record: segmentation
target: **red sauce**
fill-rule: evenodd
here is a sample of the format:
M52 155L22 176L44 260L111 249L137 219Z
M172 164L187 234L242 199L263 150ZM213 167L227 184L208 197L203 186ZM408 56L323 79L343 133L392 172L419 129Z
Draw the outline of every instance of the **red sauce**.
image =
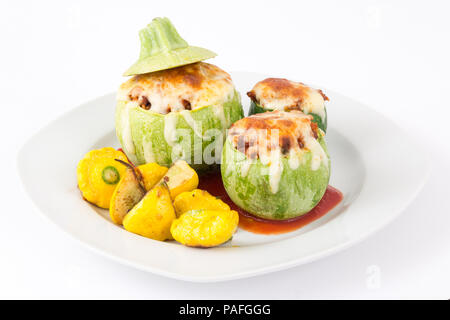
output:
M239 227L250 232L261 234L278 234L290 232L298 229L320 218L333 209L343 198L343 194L338 190L331 186L328 186L324 195L320 202L309 212L299 217L280 221L276 220L270 220L257 217L238 207L229 197L223 185L220 172L213 172L200 177L199 189L207 190L210 194L219 197L233 209L239 213Z

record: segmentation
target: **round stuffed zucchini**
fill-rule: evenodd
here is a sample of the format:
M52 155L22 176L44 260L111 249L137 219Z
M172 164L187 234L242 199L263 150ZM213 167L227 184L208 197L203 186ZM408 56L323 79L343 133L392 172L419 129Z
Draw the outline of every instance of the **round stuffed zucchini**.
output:
M218 67L200 61L214 57L215 53L203 48L191 46L180 36L171 22L166 18L156 18L140 32L141 47L139 59L124 74L134 76L120 86L117 98L116 121L116 133L124 151L130 160L136 165L152 162L156 162L161 165L169 166L178 159L184 159L197 170L208 169L211 165L218 163L223 145L223 135L232 123L244 116L239 95L235 89L230 76Z
M247 93L251 100L249 115L270 111L278 110L283 111L299 110L306 114L313 116L313 120L319 127L322 131L326 132L327 126L327 114L325 105L325 101L329 100L327 96L320 90L314 89L303 84L303 83L291 81L286 79L274 78L268 78L257 83L250 92Z
M195 170L204 170L217 163L219 159L223 145L223 136L231 124L243 117L243 111L239 94L235 89L230 76L218 67L202 62L171 69L134 76L121 86L118 93L118 100L116 112L116 133L124 151L128 157L134 164L138 165L150 162L156 162L161 165L169 166L178 159L186 160Z
M275 111L256 114L240 120L233 124L229 132L223 149L221 169L223 183L229 196L238 206L255 215L266 219L283 220L300 216L311 210L322 198L328 185L330 174L330 163L323 131L312 121L312 117L299 111L286 112L282 111Z

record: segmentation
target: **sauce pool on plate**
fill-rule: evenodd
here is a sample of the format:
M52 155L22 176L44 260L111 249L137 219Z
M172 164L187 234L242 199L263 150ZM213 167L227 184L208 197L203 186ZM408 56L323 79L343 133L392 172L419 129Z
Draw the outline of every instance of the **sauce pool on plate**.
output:
M220 172L212 172L201 177L198 188L202 189L219 198L230 206L231 208L239 213L239 227L247 231L259 234L280 234L290 232L298 229L320 218L333 209L338 204L343 200L343 194L338 190L332 186L328 186L323 197L317 205L309 212L299 217L285 220L270 220L257 217L238 207L229 197L223 185Z

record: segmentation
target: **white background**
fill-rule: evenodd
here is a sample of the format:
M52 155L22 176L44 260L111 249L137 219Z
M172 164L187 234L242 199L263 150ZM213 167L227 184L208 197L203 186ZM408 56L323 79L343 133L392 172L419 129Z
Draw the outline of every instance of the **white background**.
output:
M450 120L450 82L449 1L220 1L66 1L2 1L0 5L0 32L1 154L2 181L0 185L2 227L0 233L0 298L72 298L225 299L337 298L450 298ZM120 265L91 252L42 217L23 191L16 169L16 155L21 145L39 129L68 110L85 101L115 90L124 79L120 75L138 56L138 31L156 16L168 16L189 43L209 48L220 54L212 62L227 70L255 71L268 74L296 74L299 81L319 84L367 103L394 121L420 142L431 156L433 168L429 181L417 198L392 224L360 244L328 258L289 270L242 280L211 284L196 284L167 279ZM68 140L60 152L71 145Z

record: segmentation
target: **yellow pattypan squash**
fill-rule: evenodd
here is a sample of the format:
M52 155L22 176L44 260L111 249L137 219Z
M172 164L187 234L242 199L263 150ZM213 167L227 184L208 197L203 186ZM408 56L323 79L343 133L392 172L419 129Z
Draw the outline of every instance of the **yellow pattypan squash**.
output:
M189 192L184 192L178 195L174 200L174 206L177 216L179 216L184 213L191 210L207 209L210 210L221 210L225 211L230 210L229 206L221 200L213 196L204 190L196 189Z
M79 162L77 168L77 174L78 186L84 198L89 202L102 208L109 208L111 196L120 180L126 170L126 166L114 160L117 159L127 162L128 161L124 153L118 151L113 148L109 147L90 151Z
M187 246L198 247L212 247L220 245L224 243L230 239L236 230L238 225L239 219L238 213L233 210L222 211L214 210L192 210L182 214L178 219L173 221L171 228L172 235L175 240Z

